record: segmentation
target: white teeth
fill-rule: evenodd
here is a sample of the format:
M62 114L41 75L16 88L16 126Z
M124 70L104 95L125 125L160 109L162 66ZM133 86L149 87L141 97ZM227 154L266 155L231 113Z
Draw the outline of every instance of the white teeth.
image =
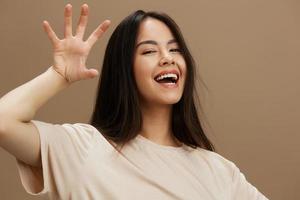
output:
M174 74L170 73L168 74L164 74L159 76L154 80L158 81L161 80L165 78L174 78L174 80L177 80L178 78L177 74Z

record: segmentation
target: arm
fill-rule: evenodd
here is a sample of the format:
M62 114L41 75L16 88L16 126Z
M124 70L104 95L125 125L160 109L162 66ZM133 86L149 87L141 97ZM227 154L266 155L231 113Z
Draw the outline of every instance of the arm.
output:
M92 33L86 41L82 40L87 22L88 8L86 4L82 6L81 14L75 36L72 35L72 11L71 6L69 3L65 8L65 38L59 40L47 21L43 21L44 28L53 46L54 64L46 71L32 80L9 92L0 99L0 146L19 159L32 166L40 166L40 143L38 131L31 121L34 117L39 108L60 91L66 88L72 83L80 80L93 78L98 75L98 71L94 69L87 69L85 63L90 50L93 45L97 40L107 29L110 23L108 20L99 25L96 30Z
M35 114L41 106L45 104L49 99L69 85L65 79L50 67L48 70L32 80L20 86L3 96L0 100L0 146L19 159L33 166L40 166L40 145L38 131L29 121L34 118Z
M37 111L51 98L57 94L57 93L70 85L66 80L51 67L43 73L32 80L24 84L9 92L0 99L0 118L2 126L1 127L5 126L4 120L13 120L24 123L28 122L33 119Z

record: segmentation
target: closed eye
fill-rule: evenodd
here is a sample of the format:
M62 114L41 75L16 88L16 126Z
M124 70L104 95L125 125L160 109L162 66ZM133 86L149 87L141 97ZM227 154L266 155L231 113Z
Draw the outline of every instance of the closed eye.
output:
M143 55L153 53L157 51L151 50L147 51L146 51L142 53Z

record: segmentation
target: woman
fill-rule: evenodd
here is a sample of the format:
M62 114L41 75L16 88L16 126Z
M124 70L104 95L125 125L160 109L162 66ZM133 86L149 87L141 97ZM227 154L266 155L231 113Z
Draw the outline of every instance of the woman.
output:
M26 191L34 196L48 193L51 199L212 199L267 199L259 191L246 180L235 164L214 152L214 148L202 130L193 99L194 81L194 65L192 57L175 22L166 15L153 12L136 11L123 20L113 32L106 49L95 108L90 124L79 123L73 124L54 124L33 120L34 115L45 102L57 93L77 81L96 77L99 73L94 69L87 69L85 63L92 46L108 28L110 21L106 20L90 35L86 41L82 40L87 23L88 7L85 3L81 9L81 14L75 36L72 35L72 11L70 3L65 8L65 38L60 41L46 20L43 24L54 49L54 63L46 72L2 97L0 101L1 136L0 143L2 147L15 156L22 183Z

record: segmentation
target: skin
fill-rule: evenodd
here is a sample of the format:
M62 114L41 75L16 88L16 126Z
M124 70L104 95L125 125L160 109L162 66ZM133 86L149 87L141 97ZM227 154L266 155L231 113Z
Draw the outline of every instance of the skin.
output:
M53 47L53 65L43 73L31 80L9 92L0 99L0 146L20 160L32 166L41 168L40 140L38 131L35 126L31 121L40 108L51 98L74 82L93 78L98 75L98 70L94 69L88 69L85 63L90 51L94 44L105 32L109 28L110 21L106 20L102 23L89 35L87 40L83 41L83 38L88 20L88 5L85 4L81 6L81 13L76 30L72 31L72 8L71 4L66 4L64 11L64 37L59 39L47 20L43 21L43 27L48 36Z
M159 144L174 146L180 146L179 142L172 138L171 125L171 120L172 105L180 100L182 95L184 86L186 69L185 62L181 54L175 49L179 48L175 42L169 43L174 38L168 27L160 21L152 18L148 18L141 23L137 40L137 44L143 41L150 40L154 41L158 44L143 44L138 46L135 53L134 72L140 94L141 106L143 121L142 130L140 134ZM75 34L72 34L72 7L69 3L65 8L65 16L64 21L65 27L63 39L58 39L47 20L43 22L44 28L53 46L53 52L54 60L53 69L65 78L68 84L81 80L93 78L99 75L98 70L94 69L87 69L85 64L90 51L95 42L100 38L110 25L110 21L106 20L98 26L86 41L82 41L87 23L89 11L87 4L83 4L81 8L81 14ZM180 71L179 86L177 89L169 89L161 87L153 80L154 76L166 69L176 69ZM146 54L142 54L147 50L152 52Z
M89 79L97 77L99 74L98 70L94 69L88 69L86 66L86 61L90 51L95 43L106 31L111 23L110 20L106 20L99 25L84 42L83 39L87 24L88 21L89 9L87 4L83 4L81 7L81 13L76 30L77 31L72 30L72 5L68 3L65 7L64 18L64 38L59 39L56 34L53 30L48 21L43 21L43 25L44 29L48 36L53 47L53 56L54 60L53 65L53 69L66 79L69 84L77 81ZM73 32L75 32L74 36Z
M183 92L186 75L186 63L172 34L168 27L162 22L153 18L147 18L140 24L137 40L134 61L134 74L138 89L141 104L141 108L143 120L142 129L139 134L158 144L172 146L181 146L179 142L172 136L171 123L171 116L173 104L177 103L181 99ZM180 74L179 80L177 88L165 88L158 84L154 79L157 74L164 70L172 70L176 69ZM143 42L151 40L151 43L145 43Z
M88 69L86 66L86 60L92 47L95 43L106 31L110 25L110 21L106 20L97 27L88 38L83 42L83 38L88 20L89 7L85 3L81 7L81 13L76 31L72 31L72 8L71 4L66 4L64 12L64 37L59 39L47 20L43 21L43 26L53 47L53 66L48 70L39 76L6 94L0 100L0 146L20 160L32 166L41 168L40 144L38 131L31 121L34 117L35 113L51 98L56 94L74 82L93 78L98 75L98 70L94 69ZM138 39L138 42L151 39L157 42L158 45L140 45L135 54L135 75L141 95L141 99L143 118L143 135L160 144L176 146L174 140L171 139L170 124L170 116L172 105L181 99L183 89L183 85L185 78L185 64L181 55L176 52L171 51L174 44L166 44L173 38L168 28L163 24L150 18L142 23ZM180 84L178 89L172 91L158 86L153 80L154 76L162 70L168 68L177 68L181 74ZM141 51L149 46L155 51L150 54L141 54Z

